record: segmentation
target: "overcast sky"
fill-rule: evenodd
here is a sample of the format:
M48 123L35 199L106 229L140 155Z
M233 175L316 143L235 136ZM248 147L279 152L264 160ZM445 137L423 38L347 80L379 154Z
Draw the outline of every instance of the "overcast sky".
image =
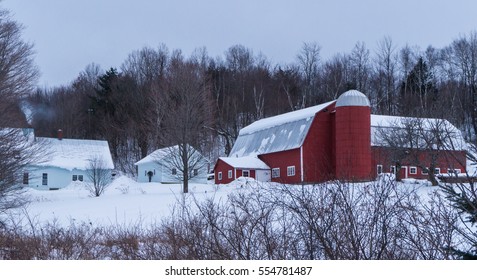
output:
M253 50L255 54L261 52L275 64L291 63L304 42L316 42L322 47L321 56L324 60L338 53L350 52L358 41L363 41L371 51L375 51L377 42L388 36L392 38L394 44L401 47L407 44L425 49L429 45L440 48L450 44L454 39L477 30L477 1L473 0L398 0L391 1L377 0L247 0L237 1L215 0L24 0L2 0L0 6L12 12L14 19L23 24L25 28L23 35L24 40L35 44L36 60L42 74L39 85L49 87L67 84L76 78L86 65L94 62L104 69L111 67L119 68L129 53L146 46L156 47L162 42L170 49L181 49L187 57L196 47L205 47L211 57L222 56L231 45L241 44Z

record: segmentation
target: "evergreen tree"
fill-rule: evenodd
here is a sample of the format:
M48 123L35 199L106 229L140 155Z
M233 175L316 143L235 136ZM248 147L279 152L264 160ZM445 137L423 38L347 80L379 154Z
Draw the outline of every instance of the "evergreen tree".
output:
M403 83L402 81L401 88L400 113L407 116L414 115L418 112L422 112L430 108L432 103L437 100L437 88L434 82L434 77L427 64L421 56Z

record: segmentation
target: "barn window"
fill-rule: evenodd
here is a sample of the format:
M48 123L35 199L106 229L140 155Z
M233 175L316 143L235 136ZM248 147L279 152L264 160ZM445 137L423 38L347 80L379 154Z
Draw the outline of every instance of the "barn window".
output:
M287 176L295 176L295 166L288 166L287 169Z
M82 182L83 180L83 175L78 175L78 180Z
M451 168L447 169L447 173L452 174L460 174L461 172L461 170L459 169L449 169Z
M422 168L422 172L421 170L422 175L427 175L428 173L428 172L427 168Z
M30 173L27 172L23 173L23 183L24 185L28 185L29 183L29 174Z
M417 167L413 166L411 166L410 169L410 174L415 174L413 175L417 174Z
M79 176L76 175L72 175L72 181L76 181L79 179L77 177Z
M377 165L377 173L378 175L383 173L383 166L381 165Z
M245 177L250 177L250 171L248 170L243 170L242 172L242 176Z
M171 172L173 176L174 175L177 175L177 169L176 168L172 168Z
M231 179L233 174L232 175L232 170L228 170L228 178Z
M390 166L390 172L393 174L397 173L396 172L396 167L394 166Z
M434 174L440 174L440 168L435 168L434 170Z
M273 168L272 171L272 178L279 178L280 176L280 168Z
M48 174L46 173L42 173L42 185L48 185Z
M218 172L218 180L222 180L222 172Z

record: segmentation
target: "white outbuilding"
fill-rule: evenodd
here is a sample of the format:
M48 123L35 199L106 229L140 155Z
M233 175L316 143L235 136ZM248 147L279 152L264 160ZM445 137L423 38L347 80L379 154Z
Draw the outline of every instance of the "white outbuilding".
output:
M137 181L139 182L180 183L182 180L182 174L183 166L178 145L156 150L137 162L135 163L137 171ZM188 146L189 172L189 182L196 182L205 183L207 180L207 175L210 163L204 156L191 146Z
M23 175L23 184L36 189L45 190L54 190L63 188L75 181L83 182L87 183L90 182L89 176L92 167L104 169L111 173L112 180L114 165L107 141L99 140L67 139L63 139L60 133L58 138L53 138L35 137L36 144L42 147L42 156L37 163L26 168Z

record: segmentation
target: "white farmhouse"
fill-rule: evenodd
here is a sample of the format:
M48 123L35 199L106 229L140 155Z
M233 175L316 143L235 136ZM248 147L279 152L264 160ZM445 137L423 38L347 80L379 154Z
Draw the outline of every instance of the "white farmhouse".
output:
M102 168L112 171L115 168L113 162L107 141L97 140L67 139L63 139L60 132L58 138L49 138L37 137L35 141L44 148L43 153L45 154L43 159L36 164L28 167L23 176L23 184L36 189L45 190L54 190L66 187L71 183L75 181L89 182L88 173L92 160L101 161Z
M137 182L179 183L181 182L181 171L183 167L179 153L178 145L156 150L147 156L135 163L137 170ZM192 147L188 146L189 160L189 182L206 182L208 170L210 163L205 157Z

